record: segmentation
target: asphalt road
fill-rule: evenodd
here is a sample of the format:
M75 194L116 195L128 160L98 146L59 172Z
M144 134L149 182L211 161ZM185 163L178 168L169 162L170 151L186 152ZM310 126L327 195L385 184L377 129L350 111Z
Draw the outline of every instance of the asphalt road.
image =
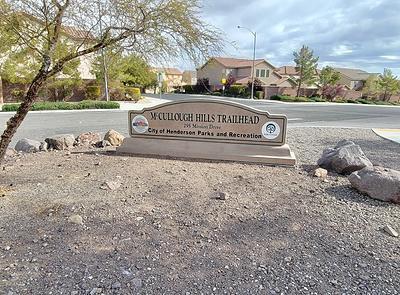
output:
M314 104L306 103L302 104L284 103L268 101L251 100L228 98L223 98L225 99L245 104L258 109L265 110L275 114L286 114L288 118L289 127L300 127L313 126L336 127L369 128L400 128L400 107L390 107L355 105L345 104ZM29 114L19 129L12 143L13 146L17 140L25 137L33 139L42 140L48 136L64 133L70 133L77 134L88 131L99 132L105 132L109 129L115 129L123 133L127 134L128 127L127 122L127 110L115 110L91 111L67 111L45 112L33 112ZM171 94L162 97L169 100L179 100L195 98L198 99L206 99L210 96L189 95L185 95ZM6 122L12 115L11 113L0 113L0 131L4 130ZM217 96L212 98L220 99Z

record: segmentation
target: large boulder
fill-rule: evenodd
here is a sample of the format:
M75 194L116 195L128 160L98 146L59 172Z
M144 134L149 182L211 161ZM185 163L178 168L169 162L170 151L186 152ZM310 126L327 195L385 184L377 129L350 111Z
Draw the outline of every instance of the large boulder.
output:
M98 142L101 141L101 136L99 133L87 132L79 135L76 139L76 143L77 145L88 146L94 145Z
M366 167L371 167L373 166L369 159L365 155L359 146L354 143L354 142L346 140L342 140L333 148L329 148L324 151L321 157L318 161L319 166L328 170L332 170L338 173L343 174L349 174L355 171L361 170Z
M111 129L105 134L104 139L105 140L109 142L112 146L120 146L122 143L124 139L124 136L116 131Z
M377 166L373 167L367 167L359 171L353 172L348 178L353 188L357 189L360 192L366 194L372 198L384 201L398 203L400 204L400 171L385 168Z
M61 135L56 135L52 137L46 138L45 140L48 144L48 148L50 149L63 150L72 148L75 142L75 138L73 134L59 134Z
M40 151L40 147L41 143L38 141L33 140L25 138L19 140L16 145L15 148L16 151L21 152L29 153L38 152Z

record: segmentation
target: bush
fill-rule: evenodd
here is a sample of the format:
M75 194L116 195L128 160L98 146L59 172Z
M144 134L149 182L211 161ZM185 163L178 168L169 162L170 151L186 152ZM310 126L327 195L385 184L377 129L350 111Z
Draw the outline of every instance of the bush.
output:
M232 85L224 92L227 94L236 97L246 97L247 95L247 87L242 85Z
M195 94L195 88L191 85L184 85L183 88L184 92L188 94Z
M25 90L21 89L12 89L10 93L13 100L18 102L22 100L25 94Z
M365 99L357 99L356 101L359 103L364 104L369 104L367 105L371 104L375 104L373 101Z
M309 99L315 102L326 102L326 100L320 97L312 97Z
M116 88L111 88L109 91L110 99L113 101L123 101L125 99L125 95L123 89L118 87Z
M213 94L211 95L216 96L221 96L222 95L221 92L216 91L211 93Z
M135 101L137 101L141 99L141 92L139 88L131 87L125 87L125 96L126 100Z
M264 92L262 91L256 91L255 94L255 98L258 99L263 99L264 97Z
M100 86L87 86L85 90L85 95L86 99L91 100L96 100L100 97L101 93L101 89Z
M37 102L32 105L32 111L53 110L69 110L92 109L119 109L119 104L115 102L97 101L85 100L87 101L82 101L77 103L59 102ZM2 108L2 112L10 112L18 110L20 104L4 104Z

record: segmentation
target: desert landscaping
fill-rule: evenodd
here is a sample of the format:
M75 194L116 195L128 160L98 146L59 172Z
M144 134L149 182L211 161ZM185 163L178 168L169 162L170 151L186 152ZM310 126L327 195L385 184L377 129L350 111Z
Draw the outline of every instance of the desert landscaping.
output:
M288 141L295 153L298 161L295 168L235 163L116 155L113 147L104 142L102 147L85 144L63 150L31 153L8 153L0 178L0 289L5 294L178 294L373 294L397 294L400 287L398 276L400 265L399 223L400 207L394 203L375 200L352 188L346 176L331 171L326 175L313 176L316 164L325 148L333 147L342 139L350 140L360 147L373 165L400 170L399 145L380 138L370 130L321 128L288 128Z

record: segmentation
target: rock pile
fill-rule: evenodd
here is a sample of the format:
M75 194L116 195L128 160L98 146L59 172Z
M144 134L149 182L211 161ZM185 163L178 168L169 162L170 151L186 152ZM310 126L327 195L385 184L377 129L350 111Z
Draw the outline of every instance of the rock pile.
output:
M355 171L361 170L365 167L371 167L373 166L369 159L365 155L361 149L360 146L351 141L346 140L342 140L333 148L329 148L324 151L321 157L318 161L319 166L328 170L334 171L340 174L349 174Z
M87 132L80 134L77 138L72 134L61 134L46 138L45 141L41 142L25 138L18 141L15 147L15 152L32 153L50 150L69 150L76 146L94 147L103 148L110 146L120 146L124 139L123 135L114 130L109 130L106 134L102 140L100 133Z
M346 140L342 140L333 148L329 148L324 151L321 157L318 161L319 166L331 171L341 174L349 174L348 179L353 187L360 192L367 195L372 198L388 202L400 203L400 172L398 171L378 166L374 166L366 156L358 145L351 141Z

